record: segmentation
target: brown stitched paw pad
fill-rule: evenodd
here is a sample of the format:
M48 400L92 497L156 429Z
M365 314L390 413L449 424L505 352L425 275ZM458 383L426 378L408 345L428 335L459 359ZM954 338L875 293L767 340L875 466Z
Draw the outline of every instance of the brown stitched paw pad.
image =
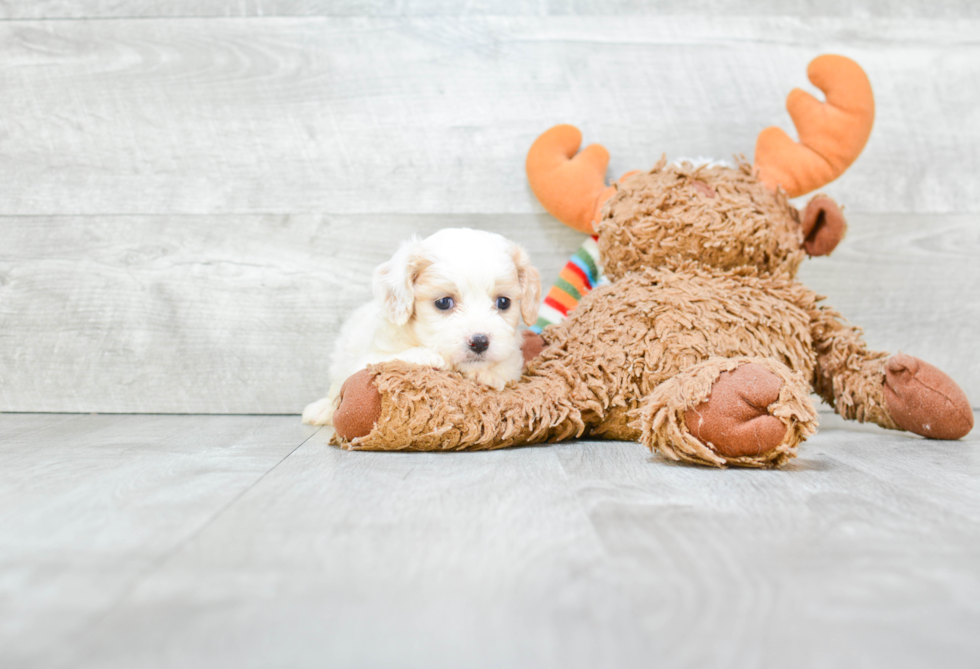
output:
M525 364L537 357L547 345L547 344L541 336L529 330L523 332L522 353Z
M722 373L714 383L709 398L686 412L685 421L690 432L703 443L710 444L717 453L728 457L751 456L765 453L778 446L785 438L787 429L781 420L768 413L768 407L778 399L782 383L780 378L760 365L745 364L730 372Z
M926 437L938 439L960 439L972 430L974 419L970 403L962 389L946 374L932 365L909 355L897 354L886 363L883 393L888 408L894 421L900 428Z
M366 370L360 370L347 379L340 390L341 401L333 416L333 423L336 434L348 441L369 435L381 413L381 397L374 383L374 374Z

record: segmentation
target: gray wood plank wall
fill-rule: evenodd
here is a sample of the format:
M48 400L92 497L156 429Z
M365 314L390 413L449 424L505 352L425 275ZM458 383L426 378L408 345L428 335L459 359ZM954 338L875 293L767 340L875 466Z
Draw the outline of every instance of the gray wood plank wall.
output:
M526 244L549 282L581 238L544 214L524 183L523 157L534 136L557 122L573 122L612 151L611 177L667 157L751 155L756 133L771 122L792 129L782 101L793 86L808 88L804 67L819 52L844 52L864 65L876 89L878 116L869 146L851 171L825 190L847 207L852 232L832 258L810 261L802 278L865 329L872 346L916 354L948 370L980 404L980 364L975 347L980 326L980 179L980 5L967 2L856 2L673 3L655 8L637 2L467 3L262 2L1 2L0 54L0 411L294 413L325 390L326 354L343 316L368 296L368 273L407 235L457 224L496 230Z
M298 0L0 0L0 19L131 18L186 17L338 16L522 15L527 16L596 15L621 16L651 15L734 16L800 16L804 17L841 16L858 18L872 16L890 17L959 18L980 16L980 6L970 0L904 0L900 3L884 0L661 0L654 2L643 0Z

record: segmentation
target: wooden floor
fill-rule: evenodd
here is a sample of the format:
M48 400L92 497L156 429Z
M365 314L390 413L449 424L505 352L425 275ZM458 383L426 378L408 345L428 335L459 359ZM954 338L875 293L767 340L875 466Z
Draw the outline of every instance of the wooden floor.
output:
M0 422L0 667L653 667L709 666L730 667L977 667L980 653L980 434L959 442L932 442L823 417L824 428L783 471L724 471L674 465L632 443L583 442L482 453L442 454L349 453L327 445L329 430L302 426L295 416L142 416L6 414Z

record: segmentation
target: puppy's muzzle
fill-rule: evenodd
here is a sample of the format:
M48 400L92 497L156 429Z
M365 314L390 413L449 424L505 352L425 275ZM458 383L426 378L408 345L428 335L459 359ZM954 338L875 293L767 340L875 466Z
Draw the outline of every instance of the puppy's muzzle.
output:
M470 350L479 355L485 352L489 347L489 337L485 334L474 334L469 340L468 343Z

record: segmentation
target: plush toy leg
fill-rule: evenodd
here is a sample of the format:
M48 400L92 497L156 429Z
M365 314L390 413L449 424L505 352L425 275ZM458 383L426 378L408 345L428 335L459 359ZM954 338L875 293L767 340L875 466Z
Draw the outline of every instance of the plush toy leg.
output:
M499 392L456 373L414 366L396 361L373 366L352 376L342 389L340 405L334 415L336 442L348 448L362 450L480 450L580 437L587 428L581 412L571 398L572 388L565 379L528 376Z
M905 354L898 354L891 357L885 365L885 377L883 387L885 403L894 421L900 428L929 438L942 439L958 439L965 436L972 430L974 419L970 402L961 388L945 373L926 362Z
M796 446L816 430L817 417L809 398L809 387L801 374L792 372L782 363L764 358L713 358L690 368L658 386L639 408L639 423L642 443L672 459L716 466L772 467L780 465L796 455Z
M958 439L969 433L973 426L973 415L970 403L962 389L946 374L932 365L908 355L870 351L865 344L859 329L849 325L838 312L827 306L811 309L813 342L818 355L814 376L814 390L843 417L862 422L873 422L884 428L905 430L927 437L941 439Z

